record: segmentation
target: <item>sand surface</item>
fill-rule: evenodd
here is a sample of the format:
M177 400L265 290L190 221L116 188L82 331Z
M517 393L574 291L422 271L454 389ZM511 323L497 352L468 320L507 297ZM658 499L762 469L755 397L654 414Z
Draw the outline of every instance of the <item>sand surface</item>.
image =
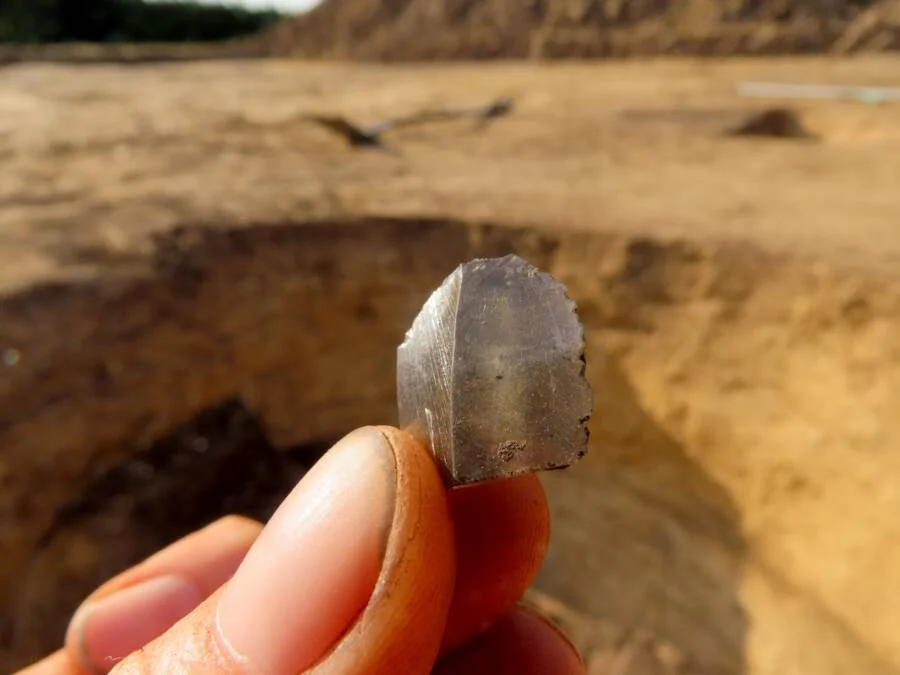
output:
M0 69L0 370L0 537L9 553L0 564L0 611L14 620L0 632L3 656L11 665L53 647L72 607L94 582L158 544L160 535L120 502L73 526L35 561L29 549L97 461L130 456L203 408L238 394L256 413L277 448L335 438L356 425L394 420L393 350L425 296L456 263L473 256L517 252L565 280L579 304L588 332L589 374L599 394L592 455L578 469L546 477L556 528L538 599L573 631L596 675L670 673L894 675L900 671L899 613L889 589L900 587L899 489L900 321L900 104L790 102L814 140L743 138L725 133L765 107L787 104L738 96L741 81L771 81L900 86L899 59L885 55L834 59L386 66L247 61L132 66L23 64ZM384 136L397 153L354 149L305 118L309 113L338 114L366 123L427 108L483 105L502 95L515 97L514 113L482 129L461 120L411 127Z

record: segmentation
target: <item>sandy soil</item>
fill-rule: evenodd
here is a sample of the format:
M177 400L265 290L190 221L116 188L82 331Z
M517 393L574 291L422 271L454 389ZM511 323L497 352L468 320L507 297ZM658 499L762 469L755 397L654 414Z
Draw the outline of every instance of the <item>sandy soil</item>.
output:
M303 65L288 62L216 63L176 66L66 68L34 65L7 68L0 77L0 148L5 170L0 178L0 244L17 265L0 265L0 284L6 288L27 282L29 276L61 273L58 251L80 241L85 247L128 248L137 234L192 220L223 223L360 212L452 216L466 219L624 230L661 236L747 240L799 255L824 255L843 262L895 268L900 252L900 204L893 192L900 169L900 120L894 107L819 102L800 106L807 125L824 139L817 144L725 139L721 133L762 103L739 98L735 89L745 80L897 85L897 57L884 56L845 61L822 59L718 63L705 61L549 66L514 65L382 68L377 66ZM502 94L517 96L516 114L483 132L466 125L417 127L389 137L404 153L402 157L354 151L299 117L308 112L340 113L363 123L432 106L478 105Z
M735 93L742 80L763 80L899 86L896 57L875 56L849 60L815 59L394 67L278 62L218 62L130 67L19 65L0 70L0 348L7 368L0 372L0 535L11 554L0 563L4 587L19 586L28 564L34 572L20 598L0 587L0 609L15 607L18 624L0 633L10 663L44 649L64 615L53 594L89 581L106 552L100 529L29 564L27 551L92 459L111 456L128 440L159 435L200 408L239 392L256 411L277 447L319 439L393 415L391 351L425 293L461 258L515 250L567 281L588 328L589 374L599 393L592 458L577 470L546 477L558 528L536 598L573 630L595 673L897 674L900 670L897 605L884 590L900 586L900 533L896 526L900 385L900 198L900 120L896 105L809 101L795 107L818 141L736 138L724 133L770 102L742 99ZM466 122L431 124L386 135L398 153L353 150L302 116L339 112L363 123L428 107L482 104L504 94L516 97L515 113L481 130ZM368 353L353 341L362 333L373 347Z

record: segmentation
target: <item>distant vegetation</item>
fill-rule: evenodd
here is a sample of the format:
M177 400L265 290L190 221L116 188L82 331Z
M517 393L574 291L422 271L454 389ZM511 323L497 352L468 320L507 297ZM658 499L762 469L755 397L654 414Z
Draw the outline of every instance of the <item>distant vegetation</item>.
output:
M191 1L169 0L158 2L146 2L142 0L0 0L0 43L111 42L198 42L217 41L257 32L282 18L276 11L256 11L222 5L202 5Z

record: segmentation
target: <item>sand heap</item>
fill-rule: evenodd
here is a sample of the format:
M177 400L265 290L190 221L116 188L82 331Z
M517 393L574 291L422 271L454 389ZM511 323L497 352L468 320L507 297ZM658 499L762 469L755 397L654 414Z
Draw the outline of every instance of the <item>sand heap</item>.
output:
M758 54L889 49L900 46L900 0L329 0L308 14L287 21L264 36L266 48L276 55L388 60L599 57L662 54Z

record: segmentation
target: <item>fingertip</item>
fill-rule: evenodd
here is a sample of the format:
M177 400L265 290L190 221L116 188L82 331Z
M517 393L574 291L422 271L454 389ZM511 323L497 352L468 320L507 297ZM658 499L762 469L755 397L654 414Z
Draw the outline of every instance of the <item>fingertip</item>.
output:
M330 449L284 500L225 589L219 604L217 618L220 634L235 656L260 672L279 673L306 671L340 640L367 605L384 564L384 550L393 526L398 480L395 456L384 435L370 426L351 432Z
M453 591L456 565L455 540L444 485L430 453L407 433L393 427L377 427L393 449L396 460L398 482L394 521L385 552L385 562L370 602L352 629L325 660L313 672L317 675L350 674L387 675L401 672L413 675L430 673L439 650Z
M262 527L257 521L237 516L227 516L179 540L103 585L88 597L76 611L67 630L65 641L68 654L86 672L106 672L120 659L157 637L197 606L231 577L257 537Z
M435 671L433 675L585 675L586 670L580 655L563 633L548 620L529 608L519 605L503 616L485 632L444 659Z
M276 675L291 675L310 666L310 637L297 628L302 623L312 633L320 633L322 617L337 606L340 614L352 604L336 601L329 588L345 593L344 582L359 590L369 582L355 574L353 561L362 561L368 571L368 556L376 547L365 545L362 557L355 548L344 556L340 547L325 556L326 540L338 538L341 532L363 540L372 538L351 526L357 517L379 523L381 509L366 496L364 510L348 505L351 495L360 491L360 465L377 459L370 447L373 432L391 448L394 482L391 517L383 548L377 552L381 563L358 611L343 634L337 634L307 672L319 675L392 675L399 672L420 675L430 673L439 650L452 595L456 562L455 545L446 492L430 453L402 431L389 427L371 427L351 434L362 446L348 447L317 471L306 491L313 501L289 498L282 514L271 521L244 564L225 587L155 640L133 653L117 666L120 673L179 672L227 674L261 670ZM309 558L329 562L325 582L345 580L322 589L322 578L298 574L299 565ZM338 526L307 529L304 521L328 521L337 505ZM263 576L270 580L262 592L247 593L247 587L235 594L252 576L251 591ZM310 593L300 596L295 589L304 577L314 585L302 584ZM318 618L312 623L297 620L298 613ZM341 568L353 573L346 579L340 572ZM388 493L378 488L374 497ZM321 481L331 487L323 492ZM266 555L267 547L278 555Z
M309 473L307 490L287 499L268 525L244 564L223 592L217 612L217 634L233 662L243 662L249 669L287 675L309 668L311 673L385 675L400 672L414 674L430 673L440 645L453 588L455 557L453 531L443 483L431 455L406 433L391 427L366 427L350 434ZM386 466L390 464L390 491L383 489ZM380 532L379 545L358 545ZM377 552L379 562L374 568L366 561Z
M442 648L445 653L483 630L516 603L532 582L542 563L549 543L550 523L546 494L538 476L529 474L452 491L448 495L451 515L455 525L458 562L455 592Z

